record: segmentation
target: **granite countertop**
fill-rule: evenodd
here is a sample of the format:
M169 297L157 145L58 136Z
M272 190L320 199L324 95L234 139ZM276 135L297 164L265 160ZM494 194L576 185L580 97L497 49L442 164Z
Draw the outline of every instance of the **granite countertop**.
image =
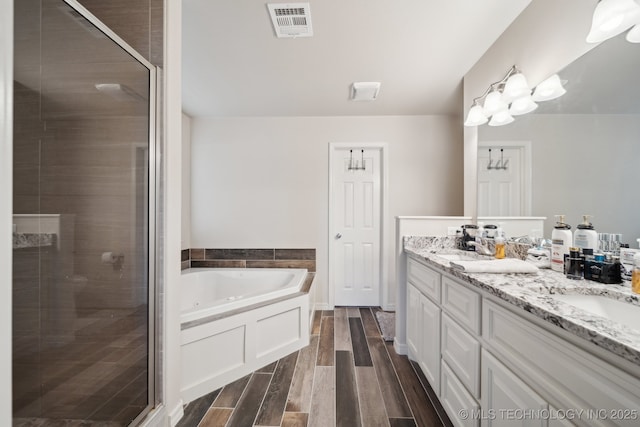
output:
M629 282L619 285L607 285L592 281L567 279L563 274L547 269L540 269L538 274L504 274L468 273L452 268L448 260L438 257L438 253L451 253L456 251L454 239L417 236L404 237L404 249L408 256L421 260L473 286L481 289L537 317L634 363L640 365L640 317L638 329L634 329L601 316L595 315L563 302L553 299L550 295L565 294L600 295L640 306L640 295L632 293Z

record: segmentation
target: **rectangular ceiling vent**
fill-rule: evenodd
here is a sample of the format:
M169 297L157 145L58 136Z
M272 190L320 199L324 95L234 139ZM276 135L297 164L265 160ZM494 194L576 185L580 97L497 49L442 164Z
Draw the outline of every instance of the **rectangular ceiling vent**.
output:
M287 3L283 4L267 4L275 32L278 38L311 37L313 34L310 11L310 3Z

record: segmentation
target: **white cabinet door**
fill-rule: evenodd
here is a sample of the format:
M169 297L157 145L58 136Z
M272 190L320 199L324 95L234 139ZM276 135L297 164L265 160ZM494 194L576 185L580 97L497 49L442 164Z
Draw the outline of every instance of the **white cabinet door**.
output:
M421 322L420 326L421 334L421 342L419 354L419 363L422 370L433 389L439 396L440 386L440 324L441 312L440 308L424 295L421 295L420 303L421 315Z
M420 306L421 302L421 294L413 284L409 283L407 285L407 312L406 337L408 349L408 357L412 360L419 361L420 355L420 329L419 325L421 322L421 310Z
M547 421L541 417L522 417L514 410L522 410L541 411L548 408L548 404L533 390L486 350L482 350L482 379L481 406L485 414L494 415L482 419L482 426L532 426L547 427Z

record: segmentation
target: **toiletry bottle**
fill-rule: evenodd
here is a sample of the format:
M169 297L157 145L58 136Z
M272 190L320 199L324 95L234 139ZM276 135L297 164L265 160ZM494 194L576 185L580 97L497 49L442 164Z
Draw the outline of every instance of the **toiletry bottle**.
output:
M565 218L565 215L556 215L557 221L552 234L551 268L555 271L562 272L564 273L564 260L565 254L569 255L569 249L573 241L570 226L564 222Z
M635 293L640 294L640 253L636 253L634 257L634 265L632 273L632 291Z
M498 235L494 240L495 240L495 258L497 259L501 259L505 258L505 240L503 236L499 234Z
M579 248L583 248L598 249L598 233L594 229L593 225L589 221L590 215L583 215L583 223L578 225L576 230L574 234L574 246Z
M572 247L568 250L570 254L567 260L566 277L570 279L579 280L583 280L583 259L580 254L580 248Z
M605 284L618 284L622 283L622 270L619 256L611 255L605 258L605 261L603 265L601 277L599 281Z

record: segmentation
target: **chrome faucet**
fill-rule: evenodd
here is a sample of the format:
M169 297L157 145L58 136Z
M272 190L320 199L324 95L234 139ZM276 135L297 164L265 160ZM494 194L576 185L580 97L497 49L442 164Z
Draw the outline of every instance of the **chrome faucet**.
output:
M487 255L492 256L494 255L488 248L481 244L476 241L469 241L465 244L469 247L474 247L476 251L476 252L482 255Z

